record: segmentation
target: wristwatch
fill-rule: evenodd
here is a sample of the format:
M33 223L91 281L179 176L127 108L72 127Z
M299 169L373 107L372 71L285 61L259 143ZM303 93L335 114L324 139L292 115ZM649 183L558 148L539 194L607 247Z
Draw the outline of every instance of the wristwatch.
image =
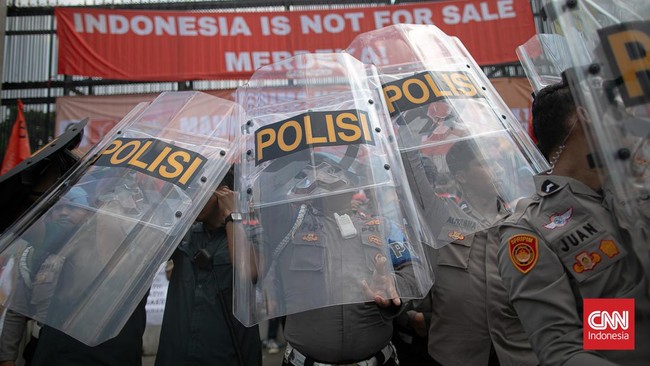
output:
M243 220L242 219L242 217L241 213L235 212L233 212L225 218L224 222L224 226L230 222L239 221Z

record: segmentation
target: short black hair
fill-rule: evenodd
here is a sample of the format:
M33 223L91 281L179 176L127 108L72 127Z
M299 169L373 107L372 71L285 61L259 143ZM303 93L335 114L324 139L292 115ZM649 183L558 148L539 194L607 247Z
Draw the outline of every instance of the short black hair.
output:
M456 174L460 170L465 169L471 161L477 159L476 150L477 152L477 144L471 139L456 141L448 151L445 157L447 165L452 176Z
M226 186L230 188L228 189L234 190L234 165L232 165L226 173L224 177L219 185L222 186Z
M568 122L570 117L575 113L576 107L569 85L564 82L559 83L547 86L540 90L534 97L532 108L532 115L533 133L538 142L538 147L547 160L555 148L562 144L569 132L571 127Z

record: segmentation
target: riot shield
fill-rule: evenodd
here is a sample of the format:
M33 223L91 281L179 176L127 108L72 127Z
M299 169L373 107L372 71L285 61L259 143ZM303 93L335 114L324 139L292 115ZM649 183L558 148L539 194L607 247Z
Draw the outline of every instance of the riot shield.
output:
M63 133L6 173L0 176L0 192L4 192L0 197L0 207L9 207L13 209L0 211L0 233L15 222L35 201L39 199L46 190L60 179L78 162L79 158L74 151L79 144L83 136L83 131L89 119L73 124Z
M381 78L385 104L397 135L397 141L414 194L428 226L436 240L435 246L440 247L451 242L470 242L473 234L489 227L513 209L518 199L534 192L533 175L546 169L549 166L471 56L457 38L447 36L435 26L401 24L362 34L353 41L347 51L360 59L377 65ZM384 58L373 57L381 49L392 50Z
M236 135L242 115L238 104L197 92L175 92L162 94L149 104L143 103L130 112L104 139L85 156L67 179L53 189L27 214L6 232L1 241L3 261L13 259L11 274L3 275L1 287L11 287L11 294L3 305L40 322L60 330L89 345L96 345L117 335L147 291L160 264L168 259L178 243L234 160L239 146Z
M518 47L516 52L528 79L532 87L534 93L549 85L556 84L562 82L562 72L570 67L571 61L567 43L563 36L555 34L537 34L529 39L526 43Z
M334 305L368 302L379 296L385 299L423 297L432 285L430 270L422 250L421 234L412 199L406 186L403 168L394 144L395 139L387 116L381 105L379 82L375 69L366 66L349 55L342 54L306 54L260 68L247 84L237 90L238 101L245 109L249 118L243 128L245 148L236 172L240 203L244 218L237 241L235 257L235 314L244 325L252 325L266 319ZM299 91L283 102L269 103L274 94L285 95L283 84Z
M639 212L646 217L650 217L649 196L650 178L650 5L647 1L587 0L573 3L565 7L562 1L546 1L545 8L555 32L564 36L567 41L572 66L565 74L578 104L585 108L589 117L587 132L590 138L591 148L596 154L593 166L598 169L604 182L610 182L617 198L627 215L634 218Z

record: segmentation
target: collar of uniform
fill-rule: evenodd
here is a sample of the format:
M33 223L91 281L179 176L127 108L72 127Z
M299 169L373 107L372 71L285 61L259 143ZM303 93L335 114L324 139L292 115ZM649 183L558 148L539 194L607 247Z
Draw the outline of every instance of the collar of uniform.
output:
M310 209L311 213L315 216L332 216L333 218L334 213L336 213L340 215L344 215L347 214L351 217L357 216L360 212L357 210L352 209L351 207L337 211L326 211L318 207L310 205Z
M498 197L496 202L497 206L498 217L496 218L500 219L506 217L510 212L510 205L506 202L500 197Z
M603 196L583 183L573 178L567 176L551 175L542 174L534 177L537 194L541 196L545 196L550 195L561 190L568 185L572 192L576 194L598 197L602 197Z
M188 231L179 245L179 246L187 246L191 239L190 233L202 233L206 234L209 238L213 238L217 232L221 231L225 231L225 227L221 227L213 230L209 230L205 228L202 222L195 222L192 226Z

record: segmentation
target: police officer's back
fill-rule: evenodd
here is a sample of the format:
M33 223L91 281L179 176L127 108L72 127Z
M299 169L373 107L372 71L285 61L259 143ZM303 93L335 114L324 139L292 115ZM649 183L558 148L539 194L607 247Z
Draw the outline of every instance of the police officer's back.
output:
M633 245L635 234L624 228L616 217L606 181L602 181L597 167L588 163L591 152L584 131L590 124L578 113L567 84L557 84L545 88L537 94L533 106L533 124L540 148L553 166L550 172L535 177L537 191L535 195L517 205L516 212L500 226L501 247L499 254L499 267L513 304L530 338L531 343L543 364L556 365L609 365L611 361L627 365L645 365L650 359L647 343L650 335L650 303L648 297L648 281ZM586 327L582 320L583 300L591 298L634 298L636 315L636 351L587 351L583 346L583 333Z

